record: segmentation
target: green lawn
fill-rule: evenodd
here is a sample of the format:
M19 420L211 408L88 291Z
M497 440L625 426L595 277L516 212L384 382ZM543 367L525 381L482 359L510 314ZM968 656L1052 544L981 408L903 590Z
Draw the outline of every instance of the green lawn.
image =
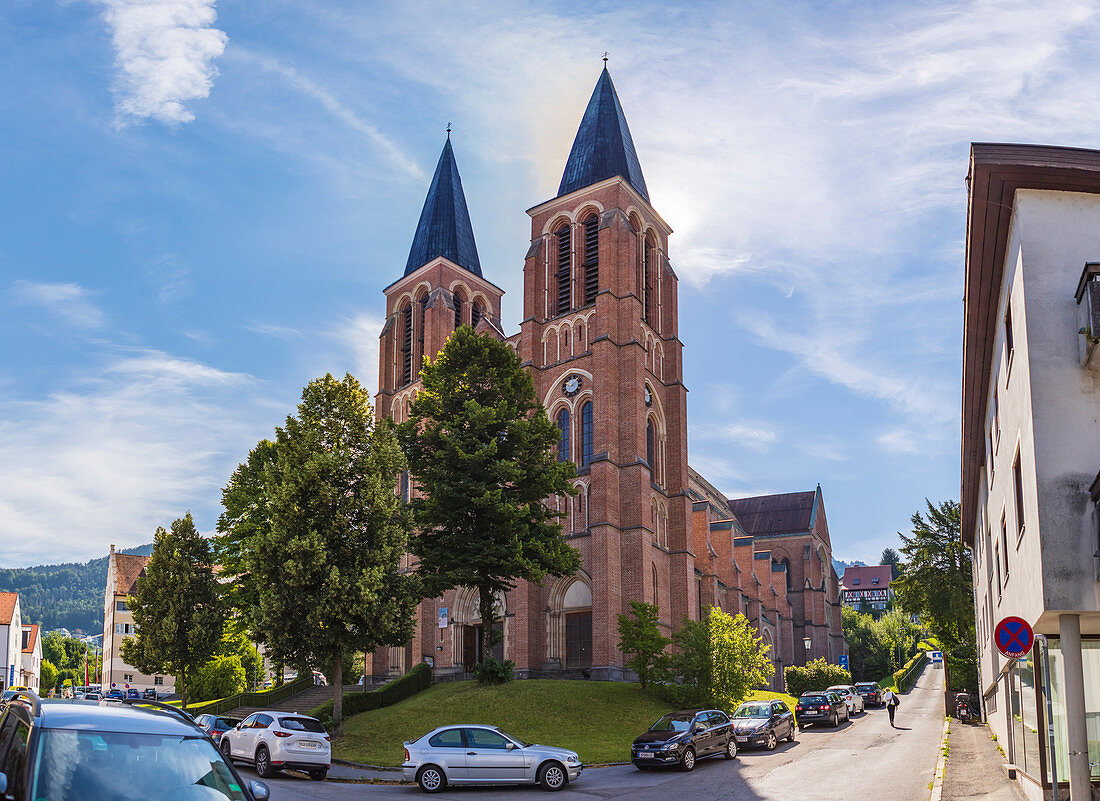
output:
M630 742L670 708L667 703L641 691L636 683L545 680L520 680L496 687L483 687L472 681L438 684L393 706L362 713L344 721L343 736L332 743L335 757L362 763L394 766L402 764L404 740L414 739L441 725L460 723L482 723L496 725L520 739L577 750L585 764L628 760ZM795 699L778 693L756 692L752 698L780 697L793 707Z

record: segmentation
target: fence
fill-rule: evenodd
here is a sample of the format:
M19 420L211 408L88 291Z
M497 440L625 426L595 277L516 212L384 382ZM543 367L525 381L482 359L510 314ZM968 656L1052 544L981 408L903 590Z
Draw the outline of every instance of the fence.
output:
M191 704L187 707L187 711L192 714L210 714L219 715L241 707L267 707L311 687L314 683L312 675L305 675L281 686L255 692L247 692L216 700Z

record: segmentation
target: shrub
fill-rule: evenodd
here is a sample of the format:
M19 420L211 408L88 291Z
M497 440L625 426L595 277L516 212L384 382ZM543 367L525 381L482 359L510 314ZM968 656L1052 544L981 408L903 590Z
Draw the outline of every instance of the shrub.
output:
M808 662L805 666L787 666L784 673L786 681L787 692L797 698L806 691L823 690L830 686L842 684L851 684L851 673L838 665L829 664L823 657Z
M491 655L487 660L474 666L473 672L479 683L484 685L505 684L514 678L515 663L511 660L500 661Z
M431 686L432 670L426 663L420 663L405 674L372 691L363 693L351 692L343 695L343 713L345 719L353 715L391 705L411 696ZM333 700L329 700L309 711L309 715L320 720L327 729L332 727Z

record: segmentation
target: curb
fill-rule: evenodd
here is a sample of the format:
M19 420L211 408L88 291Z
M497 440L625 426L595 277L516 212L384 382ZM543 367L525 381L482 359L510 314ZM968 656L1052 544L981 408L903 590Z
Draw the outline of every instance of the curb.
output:
M945 749L948 745L948 738L950 726L950 718L945 718L942 737L940 755L936 765L933 784L930 796L930 801L940 801L942 793L942 788L945 772L946 755Z
M331 763L361 769L388 772L401 772L403 768L397 767L376 765L361 763L335 758L330 758Z

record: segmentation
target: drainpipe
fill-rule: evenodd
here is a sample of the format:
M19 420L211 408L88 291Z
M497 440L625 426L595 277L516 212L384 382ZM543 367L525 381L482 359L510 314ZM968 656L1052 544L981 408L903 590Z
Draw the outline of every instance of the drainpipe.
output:
M1070 801L1091 801L1090 772L1087 733L1085 719L1086 714L1080 619L1078 614L1063 614L1058 617L1064 670L1070 793Z

